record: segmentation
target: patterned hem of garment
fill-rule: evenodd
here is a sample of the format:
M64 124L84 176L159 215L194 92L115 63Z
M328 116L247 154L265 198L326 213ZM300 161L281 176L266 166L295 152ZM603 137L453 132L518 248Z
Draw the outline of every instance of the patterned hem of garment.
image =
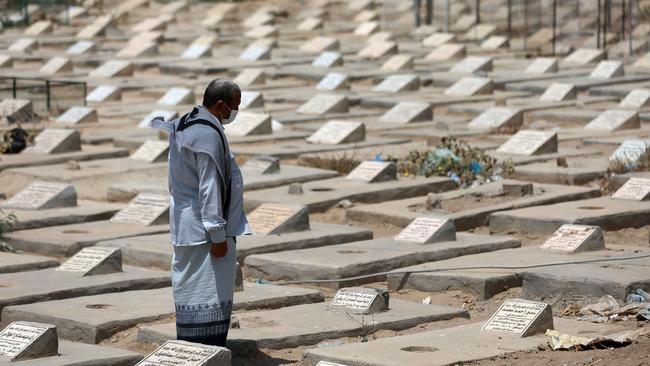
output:
M176 325L178 338L199 337L217 337L227 335L229 328L232 309L232 301L227 302L206 304L176 304Z

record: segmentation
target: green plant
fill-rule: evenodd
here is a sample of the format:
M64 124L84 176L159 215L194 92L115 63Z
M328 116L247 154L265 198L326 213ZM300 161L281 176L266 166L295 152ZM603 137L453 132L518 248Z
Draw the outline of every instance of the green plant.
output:
M14 226L17 221L17 217L13 213L7 214L4 211L0 210L0 252L9 252L14 253L19 252L6 242L6 235L11 232Z

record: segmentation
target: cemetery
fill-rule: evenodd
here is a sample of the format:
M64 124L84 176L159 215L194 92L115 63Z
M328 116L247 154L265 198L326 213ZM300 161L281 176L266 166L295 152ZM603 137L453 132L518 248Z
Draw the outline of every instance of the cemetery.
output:
M391 366L602 365L635 366L650 364L650 0L127 0L7 1L0 6L0 365L37 366Z

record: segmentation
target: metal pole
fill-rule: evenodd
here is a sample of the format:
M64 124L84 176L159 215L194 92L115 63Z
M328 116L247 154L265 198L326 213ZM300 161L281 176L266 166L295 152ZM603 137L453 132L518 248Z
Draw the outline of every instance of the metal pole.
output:
M50 110L51 105L50 96L51 98L50 91L50 80L46 80L46 107L49 112Z
M629 8L628 14L629 32L628 43L629 41L629 54L632 55L633 53L633 4L633 0L629 0L628 4Z
M578 34L581 34L581 15L580 4L580 0L576 0L576 8L578 23Z
M524 51L527 51L528 28L528 0L524 0L524 32L523 36L524 42Z
M605 0L605 6L603 10L605 12L604 17L605 15L605 20L603 23L603 48L606 52L607 44L607 40L608 22L608 18L609 0Z
M476 24L480 24L481 23L480 12L480 0L476 0L475 2L476 18Z
M433 23L433 0L427 0L426 7L427 5L427 23L428 25L432 25Z
M87 84L85 81L83 84L83 96L84 106L88 105L87 104L86 98L87 96Z
M17 80L14 76L14 78L12 78L12 91L13 99L16 99L17 97Z
M552 55L555 56L556 48L556 35L557 15L557 0L553 0L552 5Z
M446 0L445 6L446 6L445 24L444 28L445 32L450 32L450 26L449 26L451 14L450 15L451 8L450 4L450 0Z
M512 37L512 0L507 0L507 20L508 34L508 38L511 39Z
M421 5L421 0L414 0L414 8L415 22L415 26L418 27L421 25L420 11Z
M601 36L601 0L597 0L597 48L600 49L601 44L600 40Z
M622 10L621 29L621 39L623 40L625 39L626 31L626 0L622 0Z

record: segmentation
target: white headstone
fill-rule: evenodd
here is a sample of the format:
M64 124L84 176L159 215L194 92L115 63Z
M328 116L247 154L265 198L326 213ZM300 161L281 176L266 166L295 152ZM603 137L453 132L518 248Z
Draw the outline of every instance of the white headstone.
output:
M268 25L274 23L274 16L266 12L257 12L243 21L243 26L247 28L252 28L263 25Z
M600 130L605 130L609 131L631 129L636 129L640 128L640 122L639 113L634 110L628 110L610 109L602 113L597 117L591 121L584 127L585 129Z
M558 149L558 138L557 133L550 131L526 130L520 130L497 149L497 152L504 154L524 155L528 156L535 155L556 153Z
M429 53L426 57L427 60L434 61L444 61L456 58L464 57L466 53L466 46L462 44L447 43L438 47Z
M276 235L294 232L310 230L308 208L301 205L293 205L270 203L264 203L247 215L249 223L255 234Z
M601 61L595 69L590 73L589 78L607 79L624 76L624 69L622 61L608 60L606 61Z
M406 124L416 122L429 121L433 121L433 108L429 103L419 102L400 102L379 117L378 122L389 123Z
M169 89L156 103L160 105L175 106L183 104L194 104L195 102L194 92L191 89L176 87Z
M73 129L62 129L46 128L34 138L34 146L30 146L23 151L23 153L46 154L52 154L77 151L81 151L81 144L80 133Z
M420 89L420 79L418 75L414 74L403 74L399 75L391 75L386 78L380 83L373 88L373 92L377 92L396 93L406 91L414 91Z
M244 33L246 37L259 39L260 38L268 38L277 37L279 34L277 28L271 25L263 25L256 27L249 30Z
M83 276L89 276L122 272L122 260L121 251L119 248L93 246L81 250L57 268L56 271L77 273Z
M8 51L15 52L26 53L30 53L38 49L38 43L35 39L29 38L20 38L13 43L9 46Z
M650 106L650 90L646 89L636 89L628 93L627 96L623 99L619 105L619 107L626 108L633 108L638 109L645 108Z
M590 63L602 61L605 58L606 54L604 50L596 49L577 49L571 54L564 58L564 62L576 64L581 65L586 65Z
M627 182L612 195L612 198L626 200L645 201L650 199L650 179L634 177L631 177Z
M319 366L348 366L342 364L334 363L326 361L318 361L320 362L316 365Z
M241 171L244 172L256 174L274 174L280 172L280 159L274 157L268 156L258 156L247 160L245 164L241 166Z
M385 31L381 31L383 32L377 32L373 34L366 39L366 44L372 44L381 42L385 42L394 41L394 36L391 32Z
M94 70L89 73L89 77L102 78L108 78L124 76L133 76L133 66L130 61L116 60L109 60Z
M266 135L272 134L272 119L270 115L261 113L245 112L241 111L238 115L236 121L225 126L226 135L237 136Z
M364 10L360 12L353 18L354 22L361 23L379 20L380 16L379 15L376 11L372 10Z
M550 85L540 97L539 100L543 101L554 102L559 102L574 99L576 99L576 89L573 84L565 83L554 83Z
M397 169L395 164L391 162L377 161L364 161L351 171L346 177L346 179L362 181L368 183L376 183L391 180L397 180Z
M130 42L122 49L116 55L121 58L133 58L145 56L149 56L158 54L158 44L154 42L148 41L143 42Z
M398 47L396 42L390 41L382 41L369 44L364 48L358 52L358 56L363 58L372 59L379 59L383 57L396 54L398 51Z
M487 72L492 70L493 59L492 57L476 56L470 56L453 66L450 70L450 72L457 73L469 73L471 74L479 72Z
M559 68L557 58L539 57L532 61L525 70L524 73L531 74L542 74L553 73L557 72Z
M42 35L46 33L51 33L53 26L51 21L46 20L42 20L34 23L25 30L23 34L27 36L37 36Z
M531 301L520 299L509 299L504 302L490 319L483 326L482 330L490 332L504 333L520 337L526 337L541 333L545 333L547 329L553 329L553 316L551 306L545 303Z
M13 67L13 59L11 56L7 55L0 55L0 68L8 68Z
M438 217L419 217L414 220L394 238L396 241L423 244L430 244L439 242L454 241L456 240L456 231L454 222L448 218Z
M93 22L82 29L76 34L76 39L86 39L84 40L92 39L96 37L104 35L106 30L113 22L113 15L106 15L95 18Z
M316 86L317 90L329 91L344 90L348 89L349 85L349 78L347 74L341 73L329 73L324 76Z
M164 14L154 18L145 18L140 22L131 27L131 31L137 33L153 31L162 31L166 30L168 23L173 19L169 14Z
M645 155L650 154L650 140L625 140L610 156L609 160L614 162L614 161L632 165L634 166L638 165L640 159Z
M71 60L67 58L63 57L55 57L51 59L39 69L39 73L48 75L52 75L61 72L68 72L73 70L73 64Z
M240 110L256 108L263 108L265 103L264 104L264 99L262 93L257 91L241 91L241 101L239 107Z
M341 53L327 51L322 53L316 58L312 61L312 66L317 67L330 68L336 66L343 66L343 59Z
M58 355L58 339L56 327L48 324L25 322L13 322L0 332L0 360L17 361L54 356Z
M67 49L66 52L69 55L83 55L89 52L94 51L97 47L96 43L92 41L83 40L78 41Z
M98 118L96 109L88 107L78 106L74 106L70 108L56 119L57 123L73 125L84 123L88 123L97 122Z
M319 36L314 38L313 38L301 46L300 50L307 53L319 54L325 51L337 51L339 48L339 42L337 38Z
M575 253L601 250L605 250L605 247L602 230L597 226L578 225L570 224L564 224L554 232L552 236L543 243L540 248L547 251L573 254Z
M318 144L335 145L365 141L365 126L362 122L346 121L333 120L328 122L307 138L307 142L314 144Z
M201 44L193 43L185 50L181 56L181 58L186 59L198 59L202 57L207 57L211 55L212 45L206 44Z
M468 125L469 128L479 130L501 132L513 132L519 129L523 124L523 114L520 109L501 107L492 107L482 113L471 121Z
M89 103L98 103L102 102L109 101L121 100L121 90L118 86L108 85L99 85L89 93L86 97L86 101Z
M272 50L271 47L255 45L251 45L245 49L239 57L241 60L252 61L266 60L270 59Z
M501 36L491 36L482 42L480 47L484 49L491 50L496 50L507 47L509 44L509 40L507 37Z
M171 110L154 110L145 116L138 124L138 128L149 128L151 122L154 118L158 117L162 117L165 121L169 121L177 117L178 117L178 112Z
M26 122L31 121L34 117L33 105L30 100L22 99L15 99L5 98L0 103L0 116L5 117L8 123L22 122Z
M142 360L135 366L223 366L230 365L231 356L231 352L226 348L205 345L197 343L193 343L176 340L169 340Z
M3 203L2 207L11 209L28 210L38 210L68 207L75 207L77 204L77 197L75 189L71 184L59 182L45 182L37 181L31 183L25 188Z
M455 34L451 33L443 33L437 32L432 34L426 38L422 40L422 45L426 47L438 47L449 42L453 42L456 38Z
M110 223L131 224L146 226L162 224L168 222L168 215L170 200L168 196L149 193L140 193L123 209L110 219Z
M248 69L248 68L241 71L234 80L238 85L243 86L262 85L266 83L265 71L262 69Z
M136 160L143 161L151 163L167 161L169 146L168 141L146 140L130 157L131 159Z
M409 55L399 55L399 54L391 57L382 65L381 69L385 71L394 72L407 70L411 70L414 68L414 64L413 57Z
M388 305L387 300L379 290L371 288L363 288L357 287L355 288L348 288L340 289L334 297L328 308L334 312L339 312L351 314L365 315L374 314L383 311L388 310Z
M296 29L299 31L303 31L308 32L323 28L323 23L322 19L313 17L310 17L303 20L297 25Z
M493 90L493 84L492 80L488 78L478 77L463 77L444 91L444 95L465 97L483 94L492 94Z
M476 24L464 34L463 38L467 40L481 41L489 37L494 34L497 30L496 26L489 24Z
M354 30L353 34L357 36L361 36L366 37L374 33L379 31L380 29L379 23L374 21L368 21L370 22L365 22L361 24Z
M306 114L323 115L333 113L347 113L349 110L349 102L347 97L343 95L338 95L320 94L314 96L297 110L297 113L302 114Z

